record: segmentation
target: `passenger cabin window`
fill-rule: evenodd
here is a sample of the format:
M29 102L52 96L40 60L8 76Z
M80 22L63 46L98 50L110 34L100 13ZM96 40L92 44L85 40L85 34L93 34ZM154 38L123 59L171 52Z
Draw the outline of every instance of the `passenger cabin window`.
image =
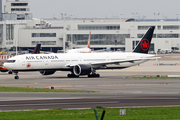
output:
M16 60L8 60L4 63L15 63Z

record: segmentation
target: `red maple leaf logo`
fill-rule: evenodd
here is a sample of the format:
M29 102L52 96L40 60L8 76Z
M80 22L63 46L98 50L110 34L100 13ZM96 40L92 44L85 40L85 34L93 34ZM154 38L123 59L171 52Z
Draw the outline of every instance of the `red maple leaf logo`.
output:
M148 40L147 39L143 39L140 44L141 48L143 51L147 51L148 50L150 45Z
M30 68L31 66L31 64L29 62L27 65L27 68Z

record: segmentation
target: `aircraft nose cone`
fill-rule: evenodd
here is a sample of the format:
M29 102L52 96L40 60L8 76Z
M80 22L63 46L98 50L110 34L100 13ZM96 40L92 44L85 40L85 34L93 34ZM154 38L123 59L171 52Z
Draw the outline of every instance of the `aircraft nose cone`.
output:
M9 69L9 65L6 63L4 63L3 66L4 68Z
M3 67L7 68L7 64L5 63L4 62Z

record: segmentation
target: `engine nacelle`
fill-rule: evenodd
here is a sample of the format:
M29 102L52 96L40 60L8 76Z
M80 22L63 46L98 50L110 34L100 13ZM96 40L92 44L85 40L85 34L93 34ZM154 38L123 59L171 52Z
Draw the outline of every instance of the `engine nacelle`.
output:
M0 72L8 72L8 70L1 70Z
M53 70L48 70L44 71L40 71L38 72L42 75L51 75L55 73L57 71Z
M76 76L85 75L89 75L92 71L92 69L91 65L85 64L79 64L73 67L73 72Z

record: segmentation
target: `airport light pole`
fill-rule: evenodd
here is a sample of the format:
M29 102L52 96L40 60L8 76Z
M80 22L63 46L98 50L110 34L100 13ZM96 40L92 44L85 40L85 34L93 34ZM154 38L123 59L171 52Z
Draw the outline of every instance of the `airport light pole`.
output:
M157 27L157 16L161 14L159 13L154 13L156 21L156 31L158 30ZM156 62L159 67L159 63L156 57L156 61ZM156 33L156 37L155 37L157 40L157 32ZM157 56L158 49L156 52L156 56Z
M179 22L179 19L180 13L175 14L177 15L178 19Z
M21 26L21 21L16 21L17 29L18 30L17 33L18 35L16 41L16 55L18 55L18 51L19 39L19 29L21 28L20 24Z
M167 21L167 16L164 16L165 21Z
M68 14L64 13L66 14L61 13L62 19L64 20L66 15Z
M18 37L16 40L16 57L18 54L17 48L18 44ZM16 25L18 26L17 23ZM18 30L19 31L19 27ZM19 34L19 32L17 33Z
M146 17L147 16L143 16L142 18L144 22L145 21Z
M139 17L135 15L138 15L138 13L132 13L133 16L138 18ZM136 19L135 21L137 21Z
M122 16L121 18L122 15L123 16L122 12L120 15L120 23L121 21Z
M64 32L65 30L65 16L68 14L64 13L66 14L61 13L61 14L63 21L63 26ZM65 49L66 45L65 44L65 39L63 39L63 44L64 48L63 46L64 52L65 54ZM64 37L62 38L67 38L65 36L65 32L64 33Z
M73 45L72 32L72 19L73 15L72 14L70 15L71 19L71 29L70 27L71 35L71 49L73 49Z
M156 21L157 23L157 16L161 14L159 13L154 13Z

